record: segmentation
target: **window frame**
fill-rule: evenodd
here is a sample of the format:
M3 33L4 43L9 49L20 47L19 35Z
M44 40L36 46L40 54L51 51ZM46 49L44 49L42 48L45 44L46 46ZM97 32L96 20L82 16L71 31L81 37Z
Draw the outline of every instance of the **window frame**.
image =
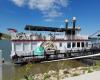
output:
M82 48L86 46L85 45L84 42L81 42L81 46Z
M77 41L77 48L80 48L80 42L78 42ZM78 44L78 43L79 43L79 47Z
M72 42L72 48L75 48L76 47L76 43L74 42ZM74 47L73 45L74 43Z
M62 42L60 42L59 45L59 47L62 47Z
M71 42L68 42L67 44L67 48L71 48Z

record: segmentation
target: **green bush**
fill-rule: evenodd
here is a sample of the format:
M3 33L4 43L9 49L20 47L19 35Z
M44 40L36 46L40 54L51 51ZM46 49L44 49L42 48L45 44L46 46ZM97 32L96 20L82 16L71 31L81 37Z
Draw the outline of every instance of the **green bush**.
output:
M94 72L90 69L88 69L88 73Z
M80 74L74 73L73 76L78 76Z
M48 80L49 77L50 79L50 75L48 74L44 74L44 80Z

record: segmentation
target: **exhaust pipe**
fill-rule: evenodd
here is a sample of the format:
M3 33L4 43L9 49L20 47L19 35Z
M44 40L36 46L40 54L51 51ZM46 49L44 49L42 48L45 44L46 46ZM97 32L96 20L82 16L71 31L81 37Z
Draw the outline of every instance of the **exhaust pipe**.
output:
M76 22L76 17L73 17L72 19L73 23L73 27L75 30Z
M66 30L68 27L68 19L66 19L65 22Z

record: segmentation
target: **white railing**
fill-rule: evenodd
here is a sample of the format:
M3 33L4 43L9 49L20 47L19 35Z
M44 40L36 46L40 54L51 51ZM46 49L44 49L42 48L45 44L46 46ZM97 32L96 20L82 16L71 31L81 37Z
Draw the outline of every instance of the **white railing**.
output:
M88 39L88 36L76 35L75 36L71 35L63 35L65 34L61 35L40 35L36 34L38 35L28 34L23 34L25 33L22 34L18 34L20 35L16 34L12 35L11 39L12 37L12 40L46 40L44 39L49 40L54 39L54 40L58 39L71 40L76 39L74 40L81 39Z
M66 36L66 39L69 40L74 40L72 39L76 40L79 39L77 40L88 39L88 37L86 36Z

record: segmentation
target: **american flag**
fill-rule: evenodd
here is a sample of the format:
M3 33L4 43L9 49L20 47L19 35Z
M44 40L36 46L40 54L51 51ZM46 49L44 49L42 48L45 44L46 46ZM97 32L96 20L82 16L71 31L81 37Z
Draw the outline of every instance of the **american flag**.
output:
M16 34L17 30L12 28L11 28L6 29L10 32L15 32Z

